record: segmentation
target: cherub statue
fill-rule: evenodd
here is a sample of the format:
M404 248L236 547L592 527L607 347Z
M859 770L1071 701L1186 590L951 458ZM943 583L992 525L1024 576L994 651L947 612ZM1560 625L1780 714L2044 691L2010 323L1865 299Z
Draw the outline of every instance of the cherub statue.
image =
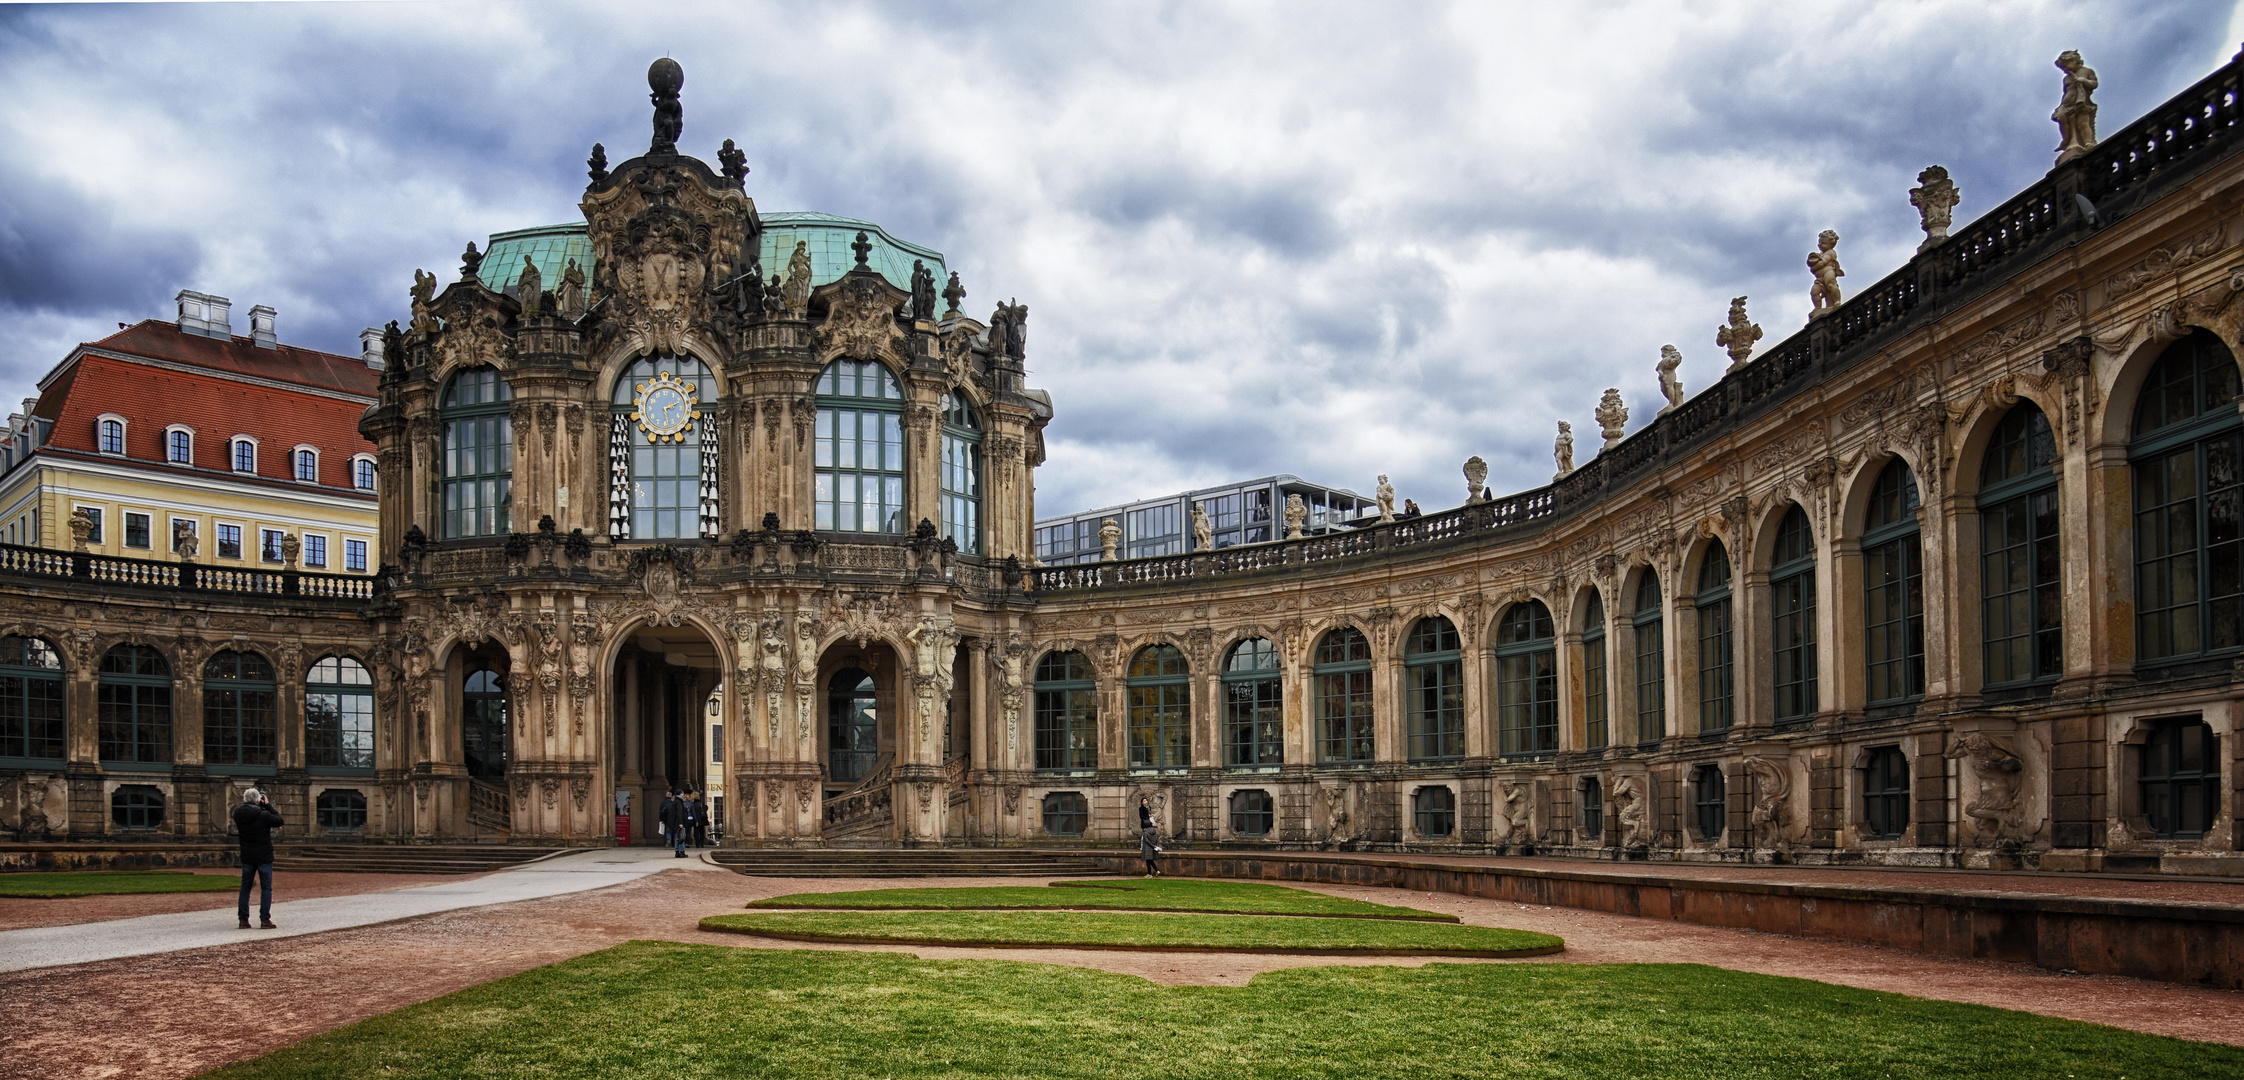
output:
M1718 329L1716 341L1717 345L1726 349L1732 361L1727 371L1733 372L1747 364L1755 345L1763 336L1763 330L1748 318L1746 310L1747 297L1741 296L1732 300L1729 311L1727 325Z
M1828 314L1840 305L1842 298L1838 278L1844 275L1835 249L1840 236L1834 231L1828 229L1819 234L1818 250L1808 254L1806 264L1815 278L1810 292L1812 307L1809 318L1814 319Z
M1191 521L1195 550L1209 550L1212 546L1212 525L1203 505L1196 502L1192 508Z
M720 172L732 186L744 186L745 178L750 171L745 162L745 153L737 148L733 139L725 139L718 155L722 167Z
M1287 530L1285 536L1288 540L1301 538L1304 534L1304 525L1308 516L1308 511L1301 494L1288 494L1283 512Z
M1380 474L1377 479L1377 485L1375 489L1375 496L1379 512L1378 522L1383 523L1394 521L1395 492L1386 474Z
M1661 357L1657 369L1661 391L1668 403L1661 411L1662 416L1683 404L1685 396L1677 371L1682 360L1679 350L1671 344L1661 346Z
M173 523L172 550L181 556L182 561L192 562L196 558L199 542L192 521L175 519Z
M1570 423L1565 421L1559 421L1557 438L1554 443L1554 459L1558 470L1554 476L1554 481L1562 479L1575 470L1573 458L1574 440Z
M2060 104L2050 118L2060 126L2061 139L2056 161L2061 164L2094 148L2097 144L2095 121L2098 107L2092 96L2099 84L2095 71L2086 67L2078 51L2066 50L2055 61L2056 66L2065 73Z

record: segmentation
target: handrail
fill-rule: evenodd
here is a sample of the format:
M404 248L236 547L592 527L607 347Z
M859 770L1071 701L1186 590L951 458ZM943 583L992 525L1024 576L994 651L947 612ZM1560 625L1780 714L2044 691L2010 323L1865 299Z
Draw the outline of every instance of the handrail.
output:
M290 597L362 602L373 599L375 579L371 576L162 561L0 544L0 574L91 582L101 585L159 589L178 592Z

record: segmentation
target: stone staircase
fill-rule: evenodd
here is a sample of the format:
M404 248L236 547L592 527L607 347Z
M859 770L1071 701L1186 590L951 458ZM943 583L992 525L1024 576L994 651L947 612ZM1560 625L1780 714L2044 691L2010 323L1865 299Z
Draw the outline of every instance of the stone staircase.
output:
M283 872L338 872L448 874L480 873L517 866L563 849L548 847L519 847L500 845L283 845L276 850L276 870Z
M721 849L710 853L710 858L723 867L748 876L827 878L998 877L1055 877L1104 876L1110 874L1092 856L997 848L932 848L897 850L809 849Z

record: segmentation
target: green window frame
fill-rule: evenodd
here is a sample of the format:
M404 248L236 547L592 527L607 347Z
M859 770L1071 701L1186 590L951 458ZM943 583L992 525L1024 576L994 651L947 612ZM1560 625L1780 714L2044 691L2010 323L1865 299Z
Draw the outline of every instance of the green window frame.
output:
M1635 610L1631 617L1634 649L1637 739L1640 744L1655 743L1666 736L1665 690L1664 610L1657 573L1648 568L1642 572L1637 588Z
M1367 637L1351 626L1334 627L1319 639L1312 668L1316 697L1318 758L1320 764L1347 765L1369 764L1374 758L1375 746L1371 651Z
M166 800L162 791L154 786L142 784L124 784L115 789L111 796L112 822L121 828L131 830L151 830L161 828L165 823Z
M227 650L215 653L204 665L202 690L204 755L207 766L235 767L266 771L277 766L278 727L277 690L273 665L259 653Z
M1727 731L1735 722L1735 674L1733 606L1730 563L1724 545L1718 540L1711 542L1701 561L1697 595L1693 598L1698 628L1699 659L1700 731L1706 733Z
M1898 746L1875 747L1868 751L1863 772L1863 821L1871 839L1889 840L1900 837L1910 822L1912 787L1908 760Z
M1033 714L1034 738L1034 767L1041 771L1091 770L1097 767L1097 695L1092 666L1081 652L1054 652L1042 657L1035 670Z
M1511 607L1499 622L1495 654L1498 671L1499 755L1504 758L1541 757L1556 753L1558 694L1555 666L1555 635L1550 612L1540 601L1532 600Z
M878 361L843 359L831 363L817 378L814 450L815 524L817 531L904 534L905 444L902 434L903 394L895 376Z
M1455 833L1456 805L1454 790L1446 786L1428 786L1417 789L1413 795L1414 827L1419 836L1426 839L1444 839Z
M1465 756L1465 732L1461 642L1457 630L1448 618L1437 615L1419 619L1406 640L1405 661L1407 755L1412 762L1453 761Z
M1983 684L2005 686L2057 678L2063 674L2063 616L2058 459L2053 432L2045 414L2034 403L2021 401L1997 425L1984 456L1977 499L1981 546Z
M441 491L443 503L443 538L456 538L505 535L510 531L512 447L511 387L494 367L474 367L458 372L446 386L439 409L443 450Z
M1719 840L1727 826L1728 807L1725 775L1719 765L1705 764L1697 767L1692 773L1694 825L1700 840L1709 844Z
M1863 537L1865 606L1864 648L1867 704L1874 706L1902 703L1921 697L1925 690L1925 662L1921 543L1916 515L1920 499L1913 471L1898 457L1887 464L1872 489Z
M327 656L314 663L307 673L305 704L305 744L307 768L316 771L370 772L375 766L374 733L374 697L371 676L365 667L351 657Z
M2140 805L2153 834L2162 839L2200 839L2213 829L2219 810L2220 761L2218 739L2207 724L2194 717L2157 721L2137 753Z
M66 694L60 657L50 643L36 636L0 635L0 761L59 762L66 756L67 725Z
M1602 842L1605 826L1603 791L1601 781L1593 777L1581 781L1579 789L1579 820L1584 840L1594 842Z
M838 783L850 783L863 779L878 759L878 701L877 682L869 672L851 666L836 672L829 681L827 727L827 780Z
M1587 599L1582 636L1583 664L1583 701L1585 745L1588 750L1604 749L1609 743L1607 637L1604 610L1600 594L1593 588Z
M170 764L173 759L173 686L169 664L153 647L120 644L107 652L100 663L97 692L97 736L99 759L105 764L130 765Z
M939 507L942 535L952 540L963 554L981 555L983 440L982 426L973 408L962 392L945 392L941 402L942 426L942 451L940 463Z
M1256 789L1234 791L1229 798L1232 831L1235 836L1257 838L1266 836L1273 830L1275 821L1275 803L1268 791Z
M1129 767L1133 769L1181 769L1190 766L1190 701L1189 668L1182 653L1172 645L1156 644L1141 648L1133 657L1126 677Z
M353 789L331 789L322 790L317 798L315 807L318 826L324 831L356 831L364 828L368 815L368 802L363 792Z
M1088 802L1080 792L1069 791L1047 793L1042 800L1042 824L1047 834L1057 836L1081 836L1085 830L1088 816Z
M638 358L617 379L611 394L611 434L615 450L628 453L629 479L626 491L629 530L619 535L633 539L674 539L716 536L717 526L715 496L713 411L720 395L719 384L705 363L691 356L656 354ZM703 416L689 419L675 437L656 440L634 419L640 387L664 376L694 388L694 404Z
M2244 524L2239 504L2244 498L2244 419L2236 410L2240 378L2235 358L2214 334L2200 329L2168 346L2146 376L2134 416L2129 453L2134 489L2135 590L2138 662L2166 661L2231 651L2244 646Z
M1268 639L1250 638L1233 645L1226 655L1220 679L1224 697L1224 749L1226 766L1236 769L1283 765L1283 702L1278 649Z
M1814 535L1805 511L1795 503L1785 515L1776 533L1770 578L1770 615L1775 724L1795 726L1811 722L1819 709Z
M510 757L510 711L505 682L505 673L487 660L477 659L472 661L462 683L462 725L463 761L470 777L496 782L506 775Z

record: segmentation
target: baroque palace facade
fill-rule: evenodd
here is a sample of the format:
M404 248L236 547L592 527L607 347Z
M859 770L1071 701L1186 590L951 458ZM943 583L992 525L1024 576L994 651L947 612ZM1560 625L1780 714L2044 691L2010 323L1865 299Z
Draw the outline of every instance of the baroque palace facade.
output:
M681 71L659 61L652 148L610 172L597 146L583 205L588 262L491 268L471 247L457 282L417 279L409 320L387 331L378 401L361 424L378 448L381 570L369 580L283 568L231 571L31 547L0 547L0 666L10 718L0 750L0 824L26 839L217 838L235 789L266 784L324 835L589 844L645 830L646 801L724 761L728 844L1048 844L1123 840L1142 796L1186 842L1230 845L2241 873L2244 680L2244 378L2244 165L2235 61L2100 143L2072 117L2062 160L2045 178L1949 236L1941 173L1925 175L1927 245L1906 265L1843 302L1820 286L1807 328L1764 349L1740 311L1727 374L1626 436L1617 418L1597 454L1548 487L1353 530L1162 557L1037 566L1029 535L1050 399L1023 385L1026 309L1009 303L977 322L925 262L910 271L857 233L855 266L826 275L769 236L729 142L716 170L677 152ZM372 763L337 758L333 714L370 716Z

